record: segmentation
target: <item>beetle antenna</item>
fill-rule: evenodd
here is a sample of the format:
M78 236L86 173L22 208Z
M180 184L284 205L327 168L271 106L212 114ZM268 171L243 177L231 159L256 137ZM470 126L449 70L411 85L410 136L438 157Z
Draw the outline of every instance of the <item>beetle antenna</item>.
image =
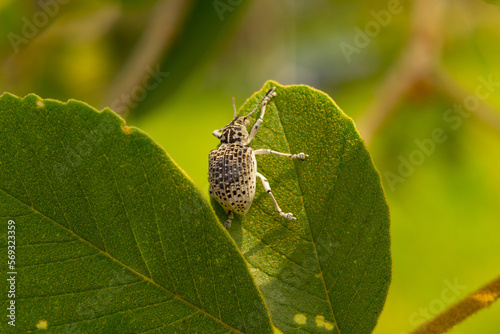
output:
M233 117L234 118L236 118L237 112L235 104L235 99L236 98L232 97L232 103L234 112Z
M258 105L248 114L244 117L248 117L254 113L261 105L266 99L269 100L271 96L273 96L276 94L273 94L276 87L273 87L269 89L264 96L260 101Z

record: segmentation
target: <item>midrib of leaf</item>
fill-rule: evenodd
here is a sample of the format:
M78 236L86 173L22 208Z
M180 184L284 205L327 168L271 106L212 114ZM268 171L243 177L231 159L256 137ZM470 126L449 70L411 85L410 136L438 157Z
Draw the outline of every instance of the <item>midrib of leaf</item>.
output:
M209 317L213 319L217 322L226 327L232 331L236 333L243 333L238 330L234 328L223 322L209 313L195 305L187 301L177 294L156 283L156 282L140 273L111 256L109 253L105 252L90 242L84 239L72 231L50 217L37 210L32 206L13 196L9 193L4 190L5 189L0 188L0 191L19 202L25 205L29 208L34 212L56 224L74 236L79 240L83 242L118 264L124 268L125 268L141 278L146 281L161 289L171 295L176 299L181 301L187 305ZM239 307L240 311L241 313L241 307Z
M265 246L272 250L276 253L287 258L287 260L293 263L299 267L311 273L313 273L313 271L309 269L304 267L299 263L298 263L293 259L288 258L287 255L271 247L271 245L260 239L254 234L252 230L242 227L243 230L257 240L258 240ZM246 260L247 263L251 265L251 266L264 272L261 268L257 267ZM303 238L300 240L304 240ZM318 298L315 296L314 296L314 297Z
M314 238L309 221L307 210L304 200L303 190L300 181L298 177L298 173L295 160L293 163L293 168L298 186L300 193L300 198L302 205L304 209L304 213L307 220L307 224L309 231L311 242L314 248L314 254L319 270L319 274L321 275L321 279L326 297L334 323L335 327L339 334L341 334L340 328L337 323L331 302L323 275L323 270L320 263L317 250L317 246L314 240ZM280 113L277 107L276 112L278 121L283 133L288 150L287 152L291 152L290 148L289 139L288 135L283 125Z
M262 198L258 197L257 207L245 217L230 232L256 276L259 285L269 303L271 314L277 327L286 332L322 332L327 329L340 333L356 331L366 333L373 329L385 299L390 275L390 260L388 230L389 217L379 176L354 124L326 94L306 86L283 86L269 80L261 90L248 99L240 111L240 115L250 112L270 87L276 86L278 95L269 102L265 121L266 126L254 144L282 152L295 153L302 151L311 156L303 162L295 162L278 157L263 159L261 169L275 187L278 202L285 211L292 210L300 220L299 224L288 224L276 215L274 209ZM226 214L213 200L212 202L221 220L226 219ZM300 324L293 315L307 315L306 323ZM318 316L323 316L329 327L322 328ZM323 185L318 184L321 194L316 191L315 182L328 182ZM280 240L290 240L291 245L279 244ZM264 257L277 263L261 263ZM369 240L357 240L358 236L369 236ZM347 263L354 260L361 261L356 265ZM307 166L309 160L315 167ZM286 182L281 180L286 172ZM341 197L335 200L337 192ZM308 253L300 253L303 248ZM315 117L316 109L320 113Z

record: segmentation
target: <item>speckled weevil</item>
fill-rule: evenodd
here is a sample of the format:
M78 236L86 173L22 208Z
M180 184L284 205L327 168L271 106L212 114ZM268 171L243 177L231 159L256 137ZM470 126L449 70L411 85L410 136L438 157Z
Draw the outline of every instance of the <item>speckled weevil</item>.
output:
M256 155L262 155L273 154L294 159L303 160L309 156L301 152L297 154L282 153L268 149L260 149L254 150L249 145L262 123L267 104L272 97L277 95L273 86L265 95L254 109L247 116L238 116L233 97L233 107L234 111L233 120L224 127L213 131L213 135L219 139L221 144L217 149L211 151L209 155L209 171L210 193L228 213L228 218L224 225L228 229L235 213L243 215L247 213L252 203L255 194L256 178L260 178L265 190L269 195L274 204L276 210L280 216L290 220L297 219L290 213L283 213L272 193L268 180L257 171ZM249 135L246 127L249 125L249 118L257 109L262 105L260 116L255 123Z

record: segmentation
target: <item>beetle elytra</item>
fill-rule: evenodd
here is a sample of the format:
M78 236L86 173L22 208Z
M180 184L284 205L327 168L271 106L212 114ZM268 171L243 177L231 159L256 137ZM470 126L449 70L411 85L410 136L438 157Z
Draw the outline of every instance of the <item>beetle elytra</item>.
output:
M225 210L228 214L228 219L223 225L227 228L231 226L231 222L234 217L234 213L242 215L246 214L250 208L255 194L256 179L259 178L272 201L276 210L280 216L290 220L296 220L292 213L283 213L272 193L268 180L257 171L256 155L264 155L273 154L294 159L303 160L309 156L303 153L293 154L279 152L268 149L259 149L255 150L249 145L263 122L263 119L268 102L276 95L276 87L272 87L250 113L245 116L238 116L233 98L234 119L224 127L213 131L213 135L219 139L221 144L218 148L211 151L209 155L209 171L210 193ZM246 127L249 125L249 117L257 110L261 105L261 114L253 126L249 135Z

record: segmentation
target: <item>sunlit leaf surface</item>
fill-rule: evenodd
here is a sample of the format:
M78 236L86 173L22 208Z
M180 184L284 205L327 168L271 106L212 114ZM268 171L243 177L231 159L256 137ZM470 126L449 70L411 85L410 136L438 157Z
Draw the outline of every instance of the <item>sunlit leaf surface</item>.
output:
M389 214L379 176L365 147L351 119L346 116L326 94L305 86L281 86L274 82L269 82L245 103L239 114L247 114L271 86L277 86L276 95L268 105L263 124L251 145L255 148L269 148L282 152L307 153L310 157L303 162L277 156L257 156L258 169L269 181L275 197L284 212L292 212L298 219L291 222L278 216L269 197L259 184L254 201L248 214L234 221L230 231L246 259L269 306L274 324L285 333L371 333L384 304L391 277ZM222 221L226 216L216 202L212 201Z
M17 317L15 329L2 320L0 332L28 332L43 326L50 333L183 333L272 332L267 310L241 255L216 218L205 199L179 168L152 139L137 129L124 126L123 121L108 109L100 113L81 102L71 101L67 103L41 99L32 94L22 99L5 93L0 99L0 202L1 233L5 236L9 219L15 222L16 268L6 268L6 260L1 262L1 272L17 271L15 297ZM0 303L5 311L12 298L7 299L7 284ZM6 254L6 237L1 238L1 250Z

